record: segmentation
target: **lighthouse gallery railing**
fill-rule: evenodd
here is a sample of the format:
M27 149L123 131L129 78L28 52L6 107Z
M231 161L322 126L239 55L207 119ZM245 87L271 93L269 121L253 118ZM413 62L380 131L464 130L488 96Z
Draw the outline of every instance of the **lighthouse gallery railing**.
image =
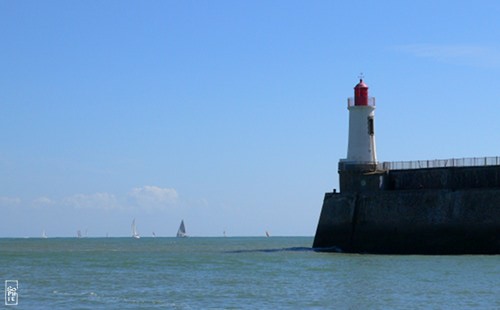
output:
M481 166L491 166L500 165L500 157L482 157L480 158L462 158L439 160L428 160L408 161L386 162L381 163L384 170L403 170L412 169L433 168L456 167Z
M376 107L375 106L375 97L368 97L368 106ZM353 97L349 97L348 100L348 107L352 107L355 106L355 98Z

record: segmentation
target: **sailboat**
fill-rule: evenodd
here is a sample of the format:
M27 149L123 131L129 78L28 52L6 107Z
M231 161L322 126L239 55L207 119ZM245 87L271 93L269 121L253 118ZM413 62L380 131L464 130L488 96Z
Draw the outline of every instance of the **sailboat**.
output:
M48 238L47 233L46 235L45 228L42 232L42 238Z
M266 237L270 237L270 235L268 231L265 231Z
M184 223L184 221L182 220L176 236L179 237L187 237L186 231Z
M135 222L135 218L134 217L132 224L132 237L139 240L140 236L137 231Z
M77 238L82 238L82 235L81 230L78 230L77 233Z

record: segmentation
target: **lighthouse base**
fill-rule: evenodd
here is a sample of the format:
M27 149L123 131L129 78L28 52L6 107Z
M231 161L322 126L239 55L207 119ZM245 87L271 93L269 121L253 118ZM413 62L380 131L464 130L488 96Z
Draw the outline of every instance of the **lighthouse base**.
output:
M359 253L400 254L500 254L500 187L495 183L500 183L500 167L438 169L429 169L387 172L382 177L388 180L392 186L363 191L357 190L338 193L326 193L313 245L314 250ZM436 184L436 176L440 176L441 184ZM380 175L369 176L380 179ZM469 186L471 182L476 186Z

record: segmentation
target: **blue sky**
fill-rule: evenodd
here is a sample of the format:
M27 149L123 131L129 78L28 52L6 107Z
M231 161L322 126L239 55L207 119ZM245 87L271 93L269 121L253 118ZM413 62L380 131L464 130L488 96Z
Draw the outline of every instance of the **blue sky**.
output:
M337 161L346 156L348 121L346 104L361 71L377 102L376 129L378 160L383 161L499 156L498 87L500 80L500 3L492 1L264 1L0 1L0 225L0 237L40 236L44 228L49 236L75 236L77 230L88 231L88 236L129 236L131 219L135 218L141 235L174 236L181 219L185 220L190 236L221 236L224 230L228 236L264 235L267 229L271 235L314 235L324 193L338 187Z

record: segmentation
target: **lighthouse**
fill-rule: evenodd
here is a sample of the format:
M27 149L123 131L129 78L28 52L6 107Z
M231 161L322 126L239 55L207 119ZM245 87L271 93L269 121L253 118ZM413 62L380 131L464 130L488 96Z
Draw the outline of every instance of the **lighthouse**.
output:
M477 158L458 161L454 159L405 162L377 162L374 123L375 99L368 96L368 87L361 79L354 89L354 97L348 99L349 122L349 135L347 157L339 161L339 191L326 192L312 248L318 251L357 253L398 254L429 254L433 255L460 254L500 254L500 157L491 157L482 159L478 163Z
M345 164L352 165L376 165L377 161L376 150L374 120L375 98L368 96L368 87L361 78L359 82L354 88L354 97L348 98L349 122L349 132L347 158L341 161Z

